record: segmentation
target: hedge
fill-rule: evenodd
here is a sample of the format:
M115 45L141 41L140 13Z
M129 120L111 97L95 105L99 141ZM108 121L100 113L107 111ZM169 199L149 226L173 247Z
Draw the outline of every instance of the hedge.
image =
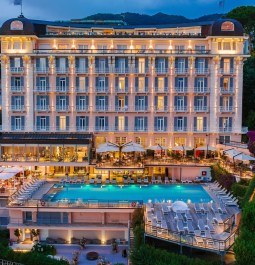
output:
M242 206L243 206L249 202L250 198L252 195L254 191L255 187L255 175L252 180L251 180L245 195L242 202Z

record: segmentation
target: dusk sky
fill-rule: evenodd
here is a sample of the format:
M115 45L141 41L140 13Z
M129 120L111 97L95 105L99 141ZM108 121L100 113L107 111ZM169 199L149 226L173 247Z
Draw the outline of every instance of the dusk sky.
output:
M255 5L255 0L225 0L225 5L224 9L219 7L219 0L23 0L23 13L28 18L48 20L68 20L72 18L80 18L97 13L112 13L133 12L147 14L154 14L158 12L161 12L169 14L182 15L192 19L207 14L228 12L230 10L238 6L245 5ZM14 0L0 0L0 9L1 13L0 18L0 23L1 23L10 18L16 17L20 12L20 7L13 5Z

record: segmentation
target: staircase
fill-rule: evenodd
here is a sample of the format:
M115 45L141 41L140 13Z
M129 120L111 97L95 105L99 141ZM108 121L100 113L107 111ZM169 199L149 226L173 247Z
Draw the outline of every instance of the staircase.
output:
M22 265L24 264L14 262L1 259L0 260L0 265Z
M133 228L129 227L129 242L128 240L129 244L129 254L131 253L134 247L134 235ZM128 257L128 265L132 265L131 261Z

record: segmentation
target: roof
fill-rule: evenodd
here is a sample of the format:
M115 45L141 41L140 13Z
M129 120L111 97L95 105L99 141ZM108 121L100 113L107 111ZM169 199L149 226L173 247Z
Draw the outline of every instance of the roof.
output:
M0 144L61 144L59 145L68 144L89 144L94 136L91 134L76 134L68 133L70 134L62 133L3 133L1 134L0 135Z
M214 36L243 36L244 34L244 30L242 25L239 21L232 19L224 18L226 19L220 19L214 22L211 26L209 33L209 35Z

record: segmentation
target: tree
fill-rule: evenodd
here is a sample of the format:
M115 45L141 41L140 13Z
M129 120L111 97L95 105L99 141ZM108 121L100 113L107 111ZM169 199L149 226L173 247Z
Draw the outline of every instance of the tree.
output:
M18 243L19 242L21 234L22 234L21 230L17 228L17 229L14 230L14 234L17 238Z

